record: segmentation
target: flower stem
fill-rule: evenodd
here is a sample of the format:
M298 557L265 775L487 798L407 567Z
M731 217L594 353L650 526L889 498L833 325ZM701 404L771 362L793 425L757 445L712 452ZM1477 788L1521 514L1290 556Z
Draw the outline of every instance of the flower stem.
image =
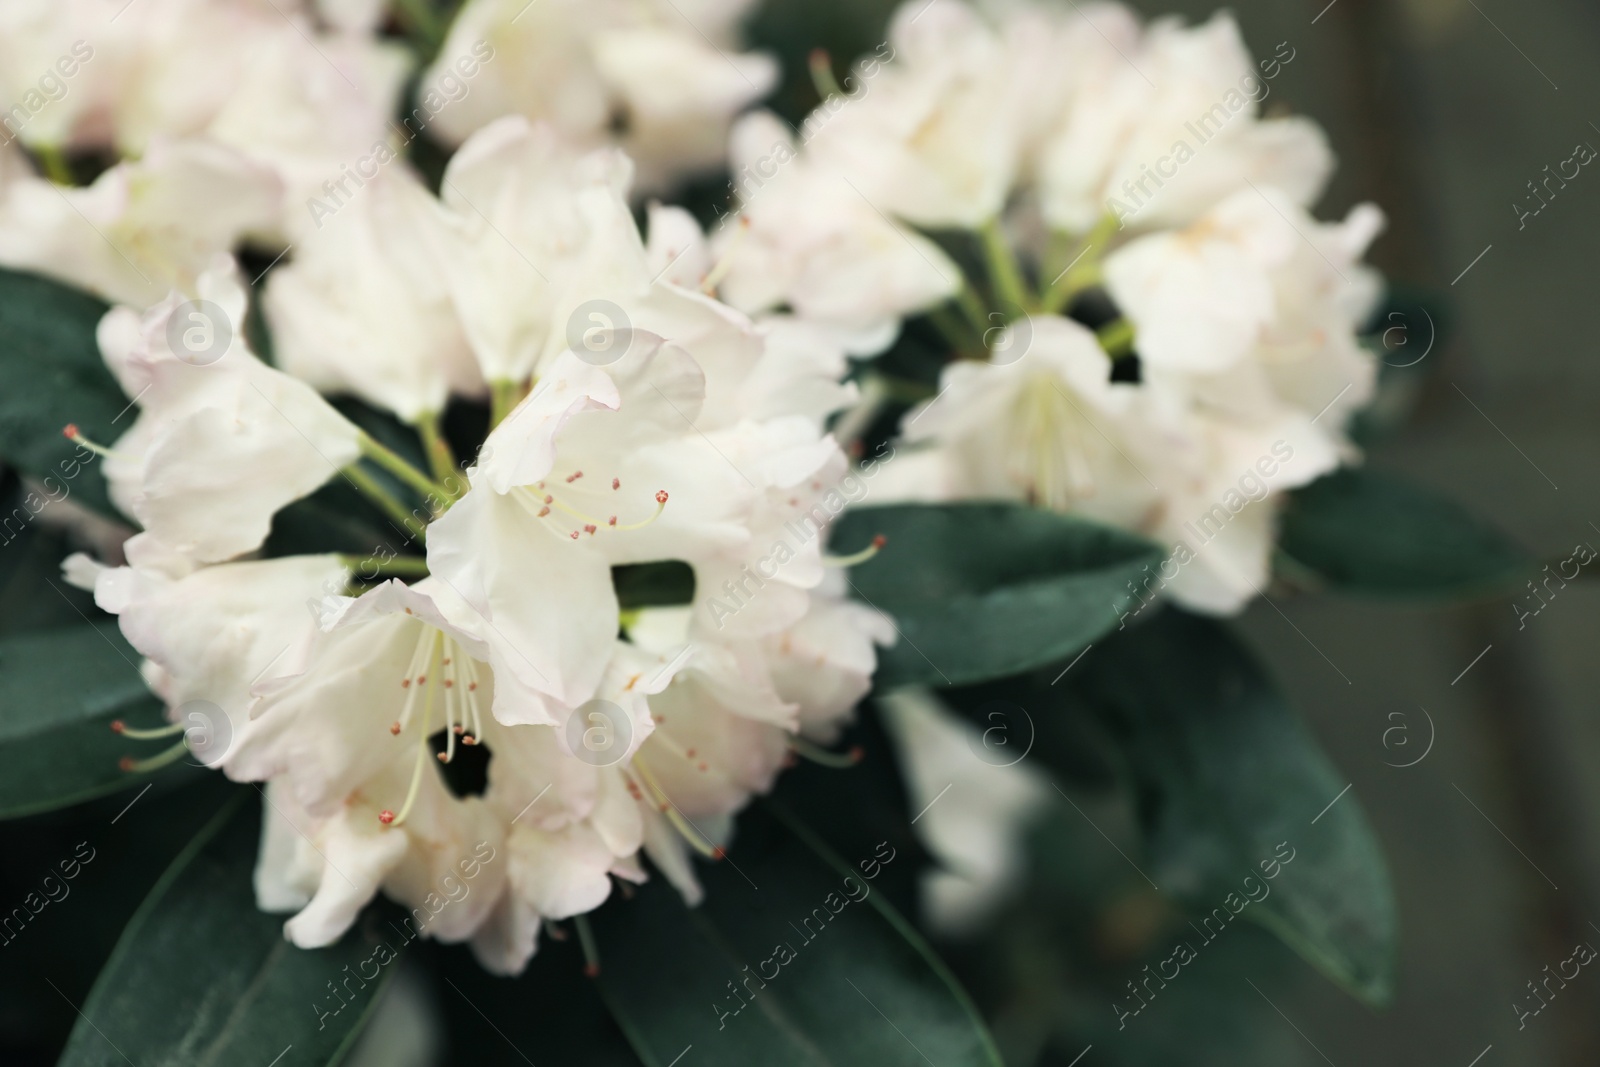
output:
M354 577L361 581L371 581L384 577L426 577L430 574L425 557L400 556L379 562L376 557L347 554L340 557L344 565L351 570Z
M362 454L428 499L437 496L448 499L450 495L444 489L397 454L368 435L363 433L360 440Z
M491 429L499 424L505 419L521 400L521 389L517 382L507 379L491 381Z
M1024 313L1034 309L1035 303L1024 279L1021 267L998 219L990 219L980 231L991 279L998 299L1006 305L1008 310L1014 308ZM1014 316L1007 314L1007 320Z
M987 349L986 333L995 325L990 319L988 310L977 292L969 283L963 286L956 298L958 305L980 337L980 348Z
M1101 345L1113 359L1121 358L1131 354L1136 336L1136 329L1133 323L1125 318L1119 318L1097 330L1097 337Z
M1078 294L1102 280L1100 259L1112 236L1120 229L1121 223L1115 214L1106 214L1080 242L1075 256L1042 295L1042 309L1049 314L1060 314Z
M416 428L421 438L434 476L443 486L448 487L457 479L454 453L442 432L439 413L431 412L421 416L416 423Z
M75 185L75 179L61 147L57 145L37 146L34 151L44 169L46 176L57 185L70 186Z
M426 540L424 524L369 473L357 463L343 468L341 472L355 487L390 518L401 525L409 536L421 542Z

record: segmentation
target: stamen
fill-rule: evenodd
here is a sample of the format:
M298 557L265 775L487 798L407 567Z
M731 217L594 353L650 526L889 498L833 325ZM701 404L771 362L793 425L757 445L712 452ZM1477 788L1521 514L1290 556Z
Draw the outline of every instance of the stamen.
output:
M580 914L574 917L574 922L585 959L584 974L590 978L596 978L600 972L600 966L597 948L594 937L585 916Z
M835 567L850 567L872 560L887 543L887 538L882 534L875 536L869 547L852 555L840 557L824 556L823 561L824 565Z
M94 442L85 436L75 423L69 423L63 430L63 436L88 449L93 453L106 457L132 461L133 458Z
M417 745L417 755L411 781L406 798L398 815L392 815L390 820L384 821L384 815L389 813L386 808L379 818L386 827L397 827L403 825L419 794L428 749L429 725L433 708L434 688L428 687ZM444 635L437 631L425 631L424 637L429 639L427 643L429 663L436 657ZM408 705L402 719L409 715L411 700L408 700ZM419 687L426 676L419 676Z
M179 759L188 750L185 740L180 740L169 748L152 757L139 761L127 756L119 760L118 766L123 772L143 773L161 768Z
M721 859L724 851L710 842L696 830L671 802L642 761L635 759L632 765L640 774L658 801L658 809L686 841L697 851L709 858Z
M128 727L122 720L118 719L109 724L112 731L135 740L144 740L157 739L183 733L186 728L183 724L172 724L166 727L149 729L139 729Z
M858 744L843 754L832 752L815 745L801 737L795 736L788 739L788 746L793 752L810 761L823 766L835 769L844 769L854 766L860 762L864 756L864 751Z
M751 219L746 215L740 214L738 227L719 260L701 282L701 292L709 296L713 296L721 282L731 270L738 252L751 229Z
M620 478L614 477L612 481L612 488L614 491L620 489Z

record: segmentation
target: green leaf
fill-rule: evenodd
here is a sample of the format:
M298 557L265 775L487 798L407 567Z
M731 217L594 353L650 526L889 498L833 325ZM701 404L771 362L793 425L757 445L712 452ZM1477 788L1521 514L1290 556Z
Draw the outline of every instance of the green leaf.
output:
M0 818L10 818L58 808L145 782L148 776L121 771L118 760L127 755L154 755L109 729L112 719L125 718L141 725L163 725L160 702L151 696L138 670L139 657L113 625L84 623L67 628L0 638L0 745L8 770L0 778Z
M374 909L335 946L317 950L296 949L282 934L284 917L258 911L251 883L261 816L252 791L242 789L172 865L132 919L87 1000L61 1060L62 1067L118 1067L125 1064L184 1064L192 1067L267 1062L292 1046L295 1064L336 1064L352 1043L376 997L394 971L392 947L387 965L378 964L378 944L406 946L403 936L377 919L384 909Z
M107 500L103 478L81 459L85 453L61 435L65 426L75 422L90 438L108 444L132 423L131 415L119 419L129 402L101 359L95 329L108 306L98 298L39 277L0 269L0 457L36 480L50 479L69 490L72 499L110 516L118 515Z
M930 1056L943 1067L1001 1063L990 1037L967 996L934 954L875 886L876 876L912 859L887 846L862 856L840 857L784 809L769 803L745 814L730 858L701 869L707 900L691 909L659 873L627 900L612 901L594 915L602 994L646 1067L668 1067L692 1045L694 1063L708 1065L856 1065L924 1067Z
M1291 562L1337 590L1377 596L1460 597L1483 593L1516 580L1532 560L1514 541L1455 503L1384 472L1364 467L1341 470L1291 494L1282 518L1280 550Z
M1222 625L1169 609L1150 621L1098 643L1061 686L1086 699L1118 744L1134 783L1154 882L1208 914L1225 907L1229 894L1246 895L1245 877L1253 876L1270 891L1262 902L1244 905L1242 914L1268 927L1329 977L1368 1003L1386 1004L1394 994L1398 921L1394 896L1381 850L1355 796L1343 795L1349 781L1335 769L1257 662ZM1273 880L1260 882L1282 847L1294 852ZM1041 745L1034 753L1050 763L1059 756Z
M1013 675L1073 655L1118 624L1119 612L1131 596L1128 584L1163 558L1159 547L1131 535L1069 516L1012 504L966 504L945 506L907 505L846 511L831 538L838 551L856 551L880 533L889 540L877 557L847 573L857 597L895 617L900 637L894 647L881 651L875 683L881 687L908 684L958 685Z

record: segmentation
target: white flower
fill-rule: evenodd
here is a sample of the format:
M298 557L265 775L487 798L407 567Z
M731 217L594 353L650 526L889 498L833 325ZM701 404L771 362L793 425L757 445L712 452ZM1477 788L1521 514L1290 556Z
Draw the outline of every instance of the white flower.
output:
M902 429L908 443L925 449L896 460L891 478L877 485L880 496L920 500L1010 499L1074 514L1149 537L1173 549L1168 559L1135 594L1168 593L1189 608L1212 613L1234 613L1262 591L1269 575L1279 493L1326 474L1340 462L1337 435L1314 426L1312 415L1267 394L1230 407L1212 397L1242 399L1219 381L1176 373L1157 365L1144 369L1140 383L1111 381L1111 362L1089 330L1067 319L1033 318L1012 329L1032 338L1021 357L1007 365L959 361L945 370L939 397L908 415Z
M582 146L607 144L616 128L618 142L638 162L645 185L656 189L685 175L713 168L719 163L728 124L734 115L770 90L777 80L776 64L768 56L738 53L734 30L748 5L746 0L687 3L658 0L545 0L531 6L520 0L470 0L459 13L436 62L423 77L424 87L462 79L463 62L478 70L434 124L447 139L458 144L494 120L510 114L549 122Z
M617 631L618 607L609 572L613 564L692 558L708 544L737 543L749 537L738 521L750 495L735 469L691 425L703 400L704 378L694 360L677 347L636 331L626 356L608 369L589 366L570 353L556 360L533 393L489 437L471 477L473 489L433 526L429 544L429 566L495 625L485 639L504 648L507 672L529 691L524 722L551 722L536 693L573 708L592 697L605 664L604 653Z
M140 409L135 423L110 452L106 472L115 501L141 523L149 538L199 562L219 562L256 549L266 537L275 512L314 491L361 456L361 433L308 385L263 364L249 350L244 339L245 292L231 272L213 271L200 276L196 293L222 313L227 322L210 322L174 295L138 319L130 308L113 309L99 334L109 362ZM195 331L219 350L225 337L230 341L226 350L174 351L169 339ZM194 317L194 324L172 318L181 310Z
M1179 421L1156 409L1151 397L1137 385L1110 381L1111 362L1090 331L1069 319L1038 317L1014 328L1030 338L1020 359L1005 365L962 360L949 365L941 376L940 395L906 416L902 431L909 444L937 443L943 463L929 474L940 481L930 493L945 498L1010 499L1075 513L1123 528L1142 528L1160 507L1159 473L1186 441Z
M99 0L62 0L49 3L11 3L0 5L0 96L8 107L0 116L5 125L4 141L10 143L14 138L29 146L60 147L109 144L118 60L130 27L109 22Z
M816 132L807 149L820 163L849 178L876 208L922 227L975 229L1000 216L1021 161L1023 100L1037 88L1018 79L1007 44L966 4L949 0L911 0L898 8L888 31L894 59L880 71L866 66L857 75L864 84L831 117L826 103L807 123Z
M316 230L320 215L366 195L362 188L378 168L392 167L401 133L394 119L411 60L404 46L358 34L327 33L290 26L279 16L274 25L235 57L239 81L206 126L208 135L276 171L285 184L284 213L279 229L290 240L299 241Z
M113 302L141 309L151 306L173 290L193 296L198 278L218 253L228 252L244 235L273 228L280 210L282 186L273 173L227 148L204 140L152 144L142 159L113 166L88 187L63 189L44 179L18 177L0 189L0 265L38 272L89 290Z
M797 148L792 133L774 116L761 112L742 119L733 130L731 156L741 204L738 218L717 233L713 247L729 263L718 292L732 305L752 315L786 306L802 319L833 329L855 354L877 354L894 341L902 318L942 303L960 288L961 272L932 241L890 220L845 173Z
M1054 228L1081 234L1109 213L1144 228L1187 223L1249 181L1282 189L1297 204L1310 204L1319 195L1331 170L1332 156L1321 130L1305 118L1258 119L1259 104L1271 90L1271 79L1293 55L1253 64L1231 15L1221 13L1202 26L1186 29L1175 20L1157 21L1141 34L1134 16L1121 6L1097 5L1091 10L1063 14L1057 60L1080 72L1055 126L1039 148L1038 176L1045 217Z
M1359 261L1384 224L1382 214L1372 205L1359 206L1342 224L1320 224L1275 190L1246 190L1236 193L1186 230L1144 236L1113 253L1104 263L1108 291L1137 330L1139 357L1150 368L1198 376L1220 374L1250 361L1265 378L1255 390L1249 378L1236 375L1225 379L1226 389L1210 391L1213 402L1241 407L1264 387L1314 417L1336 400L1342 405L1329 424L1336 434L1345 414L1369 402L1375 382L1375 359L1358 344L1357 335L1382 295L1376 273Z
M418 905L454 861L471 853L476 840L504 858L469 907L447 907L425 933L449 941L471 939L481 959L499 973L515 973L533 952L539 923L592 910L610 894L610 875L641 877L631 858L643 841L642 816L619 769L574 760L561 732L544 725L507 725L490 713L504 703L490 647L476 635L487 626L436 578L409 588L391 581L359 598L327 600L322 633L299 665L258 686L254 728L231 766L238 776L273 782L272 805L312 840L327 865L264 847L258 884L293 885L296 864L311 863L315 894L286 929L304 947L331 942L380 888L406 905ZM653 727L645 700L671 679L674 666L618 643L600 692L633 723L632 753ZM487 792L481 797L454 797L436 767L468 746L485 746L490 754ZM443 733L443 751L436 757L429 739Z
M1026 874L1025 830L1046 806L1050 793L1044 776L1024 762L1010 762L1010 756L1023 759L1023 722L997 723L1003 744L992 744L971 725L953 716L930 692L914 689L889 694L880 704L895 740L906 779L911 807L920 812L915 831L938 861L938 868L923 874L921 888L931 923L948 936L971 932L995 912Z
M315 628L315 618L307 608L330 590L342 589L348 578L347 568L338 556L299 556L194 568L170 557L162 558L148 539L139 536L128 542L129 566L99 567L76 555L67 561L68 573L89 571L98 607L119 617L120 629L137 651L151 662L161 695L171 709L181 711L193 701L215 706L227 717L227 724L209 723L200 754L204 761L231 773L229 758L236 742L254 728L249 718L252 681L275 665L290 662ZM194 725L179 718L180 726Z
M280 367L324 391L353 393L411 422L442 411L449 395L482 393L482 381L438 265L450 235L442 206L399 164L373 178L350 207L296 243L293 261L271 273L265 303Z

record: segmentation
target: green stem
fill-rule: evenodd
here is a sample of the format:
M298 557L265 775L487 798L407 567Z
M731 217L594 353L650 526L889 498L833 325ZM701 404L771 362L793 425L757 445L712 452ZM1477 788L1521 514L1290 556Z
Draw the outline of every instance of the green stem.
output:
M431 58L442 44L444 36L444 27L437 13L433 10L429 0L397 0L396 5L413 34L419 41L425 54Z
M968 283L957 294L957 303L979 336L981 347L987 348L986 336L988 331L997 324L990 320L988 311L977 291Z
M443 436L439 414L430 412L421 416L416 423L416 428L421 438L435 479L448 488L456 479L456 466L454 454L448 442Z
M73 186L76 180L60 146L35 146L34 151L44 169L46 176L54 183L64 186Z
M955 355L964 357L972 353L975 348L981 349L981 343L975 346L971 338L971 330L966 320L947 306L941 306L932 310L929 314L930 320L950 346Z
M353 572L370 564L375 564L372 575L358 574L354 576L363 581L370 581L382 577L410 577L421 578L430 575L426 559L422 557L395 557L386 561L377 562L376 557L345 554L340 557L344 565Z
M409 535L420 542L425 542L426 538L424 524L383 486L380 482L358 464L352 464L342 469L341 473L364 495L382 510L390 518L401 525Z
M1020 265L998 219L990 219L980 231L988 266L997 297L1005 304L1022 312L1033 311L1034 301L1025 281Z
M1136 336L1136 329L1132 322L1124 318L1120 318L1097 330L1097 337L1101 345L1114 360L1131 354Z
M363 432L360 439L362 454L418 492L426 499L437 496L446 499L450 497L449 493L397 454Z
M1061 314L1078 294L1102 281L1101 257L1112 236L1120 229L1121 224L1115 214L1106 214L1080 242L1068 268L1059 273L1042 296L1042 307L1046 314Z
M511 412L521 400L521 388L517 382L506 379L491 382L491 428L500 424Z

